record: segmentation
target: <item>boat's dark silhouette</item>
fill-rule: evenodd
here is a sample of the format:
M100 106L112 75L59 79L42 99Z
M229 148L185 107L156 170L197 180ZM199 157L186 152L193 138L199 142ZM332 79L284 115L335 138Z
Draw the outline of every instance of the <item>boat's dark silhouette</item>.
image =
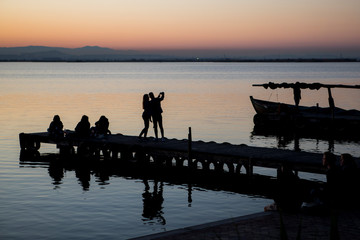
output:
M256 112L253 119L255 126L259 129L281 129L288 131L300 132L303 134L312 134L325 136L329 135L334 138L353 138L351 137L359 138L360 134L360 110L353 109L349 110L342 109L335 106L335 102L332 96L331 89L336 88L343 88L360 89L360 85L336 85L316 83L273 83L271 82L266 84L255 84L252 86L261 86L267 89L288 88L298 89L297 96L294 96L295 100L295 105L287 104L279 102L274 102L256 99L251 96L250 97L251 102ZM329 96L329 107L319 107L318 105L310 107L302 106L298 105L300 100L300 93L301 89L317 90L321 88L327 88Z

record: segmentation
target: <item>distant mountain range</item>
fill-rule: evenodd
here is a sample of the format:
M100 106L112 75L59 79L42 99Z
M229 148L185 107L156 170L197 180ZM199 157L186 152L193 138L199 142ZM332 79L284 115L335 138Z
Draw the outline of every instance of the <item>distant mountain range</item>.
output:
M80 48L67 48L55 47L33 46L26 47L14 47L10 48L0 47L0 61L137 61L164 60L172 58L168 56L157 55L153 55L131 50L126 51L122 50L116 50L108 48L104 48L96 46L88 46Z
M265 62L274 61L356 61L360 61L358 57L351 58L347 57L337 57L332 54L317 54L313 53L309 54L290 53L286 53L275 55L268 52L258 53L259 54L250 53L236 54L235 51L230 51L230 54L234 54L234 57L228 57L224 54L219 54L215 55L195 50L191 51L189 50L170 52L163 51L161 54L155 52L151 53L131 50L117 50L95 46L88 46L80 48L66 48L56 47L34 46L29 46L25 47L0 47L0 61L28 61L51 62L88 62L92 61L97 62L117 62L134 61L138 62L145 61L213 61L228 62L267 61Z

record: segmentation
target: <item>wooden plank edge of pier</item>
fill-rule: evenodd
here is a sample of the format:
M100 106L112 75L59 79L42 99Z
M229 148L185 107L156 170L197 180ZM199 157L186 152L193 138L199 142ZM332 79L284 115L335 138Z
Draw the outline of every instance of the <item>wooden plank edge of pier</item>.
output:
M39 151L41 143L56 144L57 148L70 148L77 147L85 143L99 146L116 147L119 151L122 149L127 149L131 151L142 151L147 154L168 157L178 157L186 159L191 159L190 164L198 164L198 162L208 167L211 163L224 166L226 164L229 168L233 168L233 163L245 167L248 174L252 174L254 167L276 168L285 163L292 167L295 172L305 172L321 174L325 173L325 169L322 166L322 153L317 153L301 152L289 150L271 148L248 146L244 144L237 145L228 143L222 143L198 141L192 141L191 130L189 127L189 134L188 139L179 140L177 139L167 139L163 142L147 141L140 141L138 137L119 134L114 134L99 138L92 137L86 138L67 137L55 138L50 137L47 132L29 133L19 133L20 146L22 150L26 150ZM355 160L359 166L360 160L356 157ZM72 131L68 131L68 136L71 136Z

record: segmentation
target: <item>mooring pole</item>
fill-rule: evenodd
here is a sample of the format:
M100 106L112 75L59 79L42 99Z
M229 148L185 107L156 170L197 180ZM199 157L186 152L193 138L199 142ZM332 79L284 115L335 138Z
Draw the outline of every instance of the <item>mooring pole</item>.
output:
M192 136L191 127L189 127L188 140L188 164L191 169L192 165L192 153L191 155L192 149Z
M252 177L253 175L253 168L252 159L253 158L249 157L248 162L248 166L247 173L249 177Z
M332 119L334 120L334 111L335 107L334 100L331 93L331 89L332 88L328 87L328 92L329 96L328 101L329 101L329 105L331 112Z

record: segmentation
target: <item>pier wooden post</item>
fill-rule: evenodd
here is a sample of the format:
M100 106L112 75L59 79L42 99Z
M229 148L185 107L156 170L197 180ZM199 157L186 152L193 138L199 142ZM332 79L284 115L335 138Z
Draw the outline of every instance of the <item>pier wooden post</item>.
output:
M189 127L188 140L188 165L191 169L193 167L192 160L192 136L191 127Z
M252 177L253 175L253 168L252 159L251 156L248 160L248 166L247 173L249 177Z
M22 150L35 151L39 150L40 148L40 141L39 141L32 137L28 135L23 134L25 133L20 133L19 136L20 146Z
M331 112L332 120L334 120L334 111L335 107L334 100L331 93L331 89L332 88L328 87L328 91L329 99L328 97L329 105Z

